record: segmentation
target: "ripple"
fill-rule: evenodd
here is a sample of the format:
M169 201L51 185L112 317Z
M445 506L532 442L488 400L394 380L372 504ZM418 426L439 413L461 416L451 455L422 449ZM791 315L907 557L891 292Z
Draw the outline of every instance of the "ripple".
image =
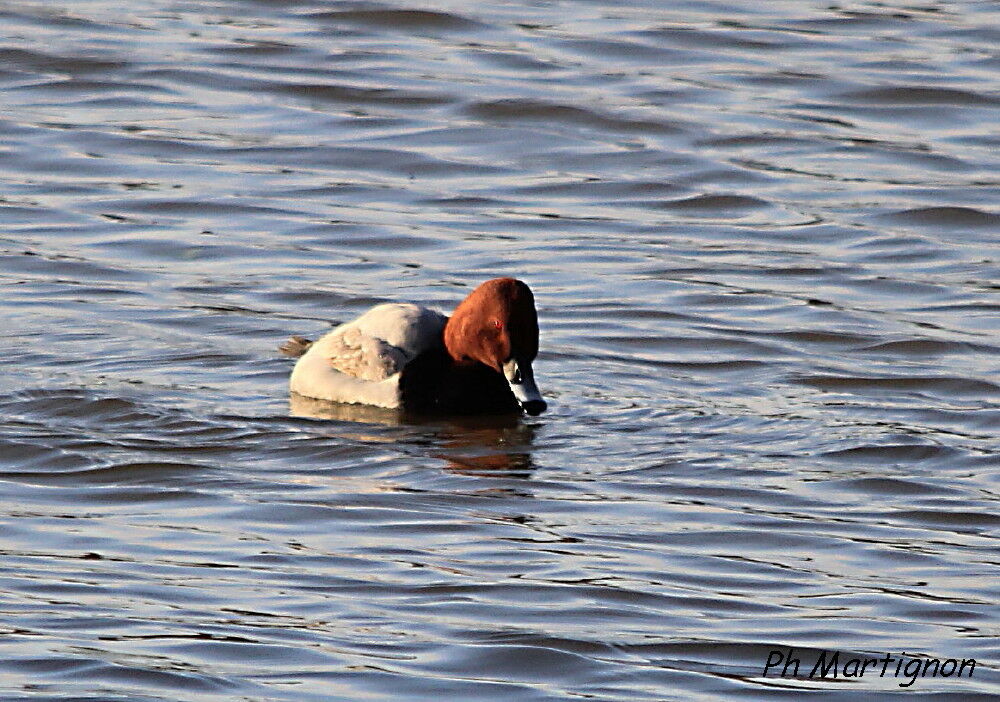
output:
M862 348L860 350L873 353L904 356L937 356L949 354L959 354L967 352L973 349L984 352L996 353L997 349L988 346L972 345L961 342L953 342L930 339L916 339L890 341Z
M604 115L582 107L518 98L509 98L478 103L466 107L466 112L473 116L485 119L539 121L563 123L574 123L614 131L672 134L680 130L678 125L648 120L631 119Z
M968 207L948 207L936 206L903 210L881 216L887 221L903 224L940 227L945 226L982 227L1000 228L1000 215Z
M828 391L840 391L864 394L869 391L876 394L897 392L902 393L919 393L938 394L950 397L995 397L1000 387L990 382L968 378L943 376L921 377L894 376L890 377L830 376L811 376L798 379L802 384Z
M91 56L80 53L65 55L11 47L0 48L0 61L10 66L15 66L29 71L69 73L75 75L84 75L92 73L104 74L118 71L128 67L130 63L124 60Z
M381 28L406 30L421 30L430 29L454 31L478 29L484 27L480 23L451 12L397 8L373 8L316 12L305 15L308 19L339 24L352 24L369 25Z
M841 489L859 492L876 496L897 495L901 496L916 495L920 496L946 494L952 491L924 482L894 478L861 478L848 480L838 481L835 486ZM857 454L844 452L833 452L826 455L832 457L853 460ZM881 457L875 455L864 457L877 460ZM849 452L857 451L850 448Z
M845 93L841 97L870 104L907 105L936 105L940 104L955 105L985 106L1000 104L1000 99L968 91L948 88L919 86L888 86Z
M757 198L737 195L714 195L706 194L693 197L660 203L660 207L667 209L682 210L696 210L717 211L755 209L768 206L767 202Z
M894 462L904 462L911 464L927 461L947 461L962 455L959 451L946 447L921 444L901 444L897 445L864 446L823 453L822 455L826 458L851 462L890 464Z
M0 473L0 478L38 485L52 484L57 485L114 485L152 483L167 484L182 476L189 478L204 467L193 464L161 462L141 462L118 464L94 469L52 472L48 471L42 472L8 471Z
M435 91L391 88L367 88L355 86L324 83L271 83L259 85L261 89L279 94L283 94L311 101L316 100L355 104L405 106L430 106L450 104L455 101L455 96Z

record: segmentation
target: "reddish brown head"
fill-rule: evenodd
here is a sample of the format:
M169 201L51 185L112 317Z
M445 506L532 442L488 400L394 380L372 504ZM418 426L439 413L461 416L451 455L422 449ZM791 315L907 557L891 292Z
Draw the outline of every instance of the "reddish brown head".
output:
M455 310L444 329L444 343L453 360L460 363L479 362L504 375L517 399L529 414L538 414L547 408L534 382L531 365L538 353L538 324L533 294L525 283L511 278L497 278L485 282L475 289Z

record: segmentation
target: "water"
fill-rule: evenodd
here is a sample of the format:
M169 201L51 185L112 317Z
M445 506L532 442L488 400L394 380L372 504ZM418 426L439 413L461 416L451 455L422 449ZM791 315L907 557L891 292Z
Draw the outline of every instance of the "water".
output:
M1000 697L997 554L1000 428L1000 209L997 196L1000 14L995 3L597 2L367 4L287 2L85 2L4 4L0 34L0 313L3 317L0 450L0 685L3 700L604 700L799 699L807 688L822 700L921 698L965 701ZM535 372L552 410L538 419L402 422L379 410L288 403L289 363L275 349L290 333L314 335L382 300L407 300L449 309L480 281L504 273L526 279L538 297L543 347ZM761 673L770 651L793 647L806 667L823 651L977 659L972 678L864 679L785 679Z

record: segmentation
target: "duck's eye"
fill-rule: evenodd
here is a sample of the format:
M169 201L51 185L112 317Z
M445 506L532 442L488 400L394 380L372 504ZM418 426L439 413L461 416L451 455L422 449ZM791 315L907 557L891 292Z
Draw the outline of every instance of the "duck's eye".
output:
M497 329L499 330L503 328L503 323L498 319L494 319L493 322L493 326Z
M522 378L521 373L519 368L518 368L509 382L516 384L522 384Z

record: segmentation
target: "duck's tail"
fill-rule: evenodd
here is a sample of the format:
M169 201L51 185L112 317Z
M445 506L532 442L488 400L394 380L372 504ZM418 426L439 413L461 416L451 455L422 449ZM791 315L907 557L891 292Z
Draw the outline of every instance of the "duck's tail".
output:
M285 355L293 358L297 358L303 355L309 349L313 342L310 340L298 335L294 335L278 347L280 352Z

